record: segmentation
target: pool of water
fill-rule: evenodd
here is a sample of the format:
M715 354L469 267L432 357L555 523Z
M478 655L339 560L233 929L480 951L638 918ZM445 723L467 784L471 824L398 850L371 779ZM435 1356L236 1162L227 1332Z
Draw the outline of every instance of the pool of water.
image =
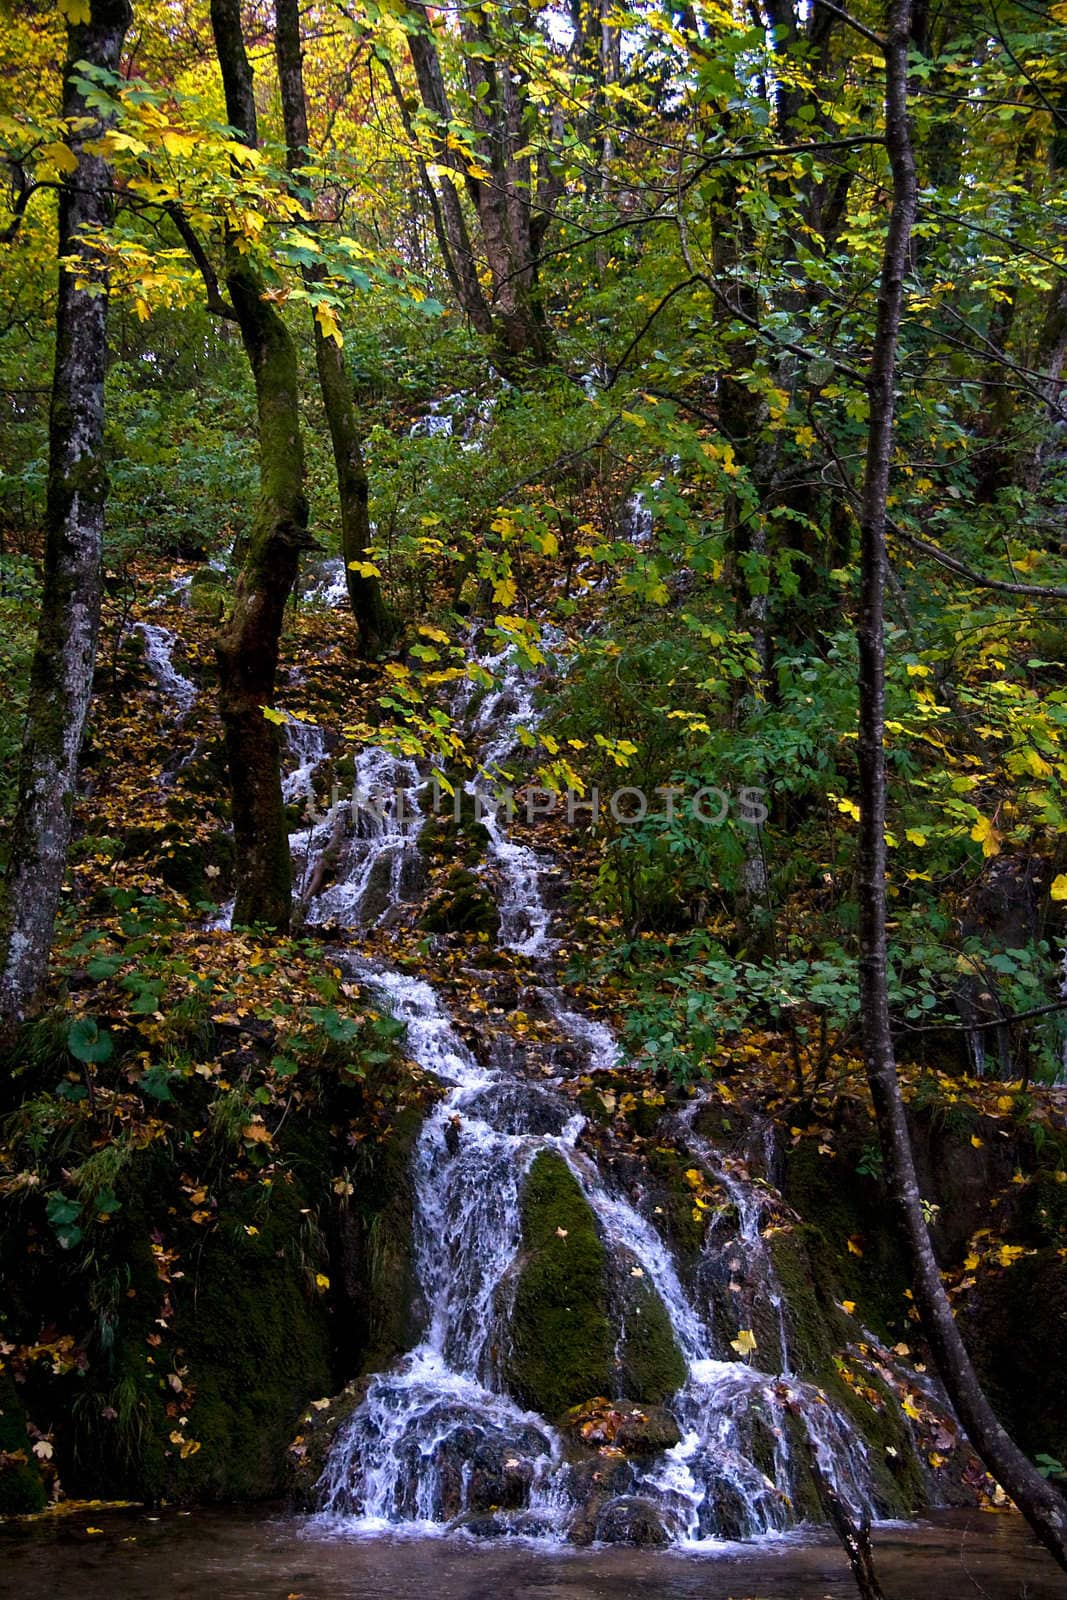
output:
M150 1516L138 1511L83 1511L40 1522L0 1524L0 1595L24 1600L283 1600L606 1600L855 1600L855 1592L839 1547L817 1534L695 1551L571 1550L515 1543L478 1543L458 1538L351 1537L303 1518L228 1511ZM888 1525L877 1531L878 1568L888 1600L1010 1600L1067 1600L1067 1581L1015 1516L971 1512L936 1514L915 1525Z

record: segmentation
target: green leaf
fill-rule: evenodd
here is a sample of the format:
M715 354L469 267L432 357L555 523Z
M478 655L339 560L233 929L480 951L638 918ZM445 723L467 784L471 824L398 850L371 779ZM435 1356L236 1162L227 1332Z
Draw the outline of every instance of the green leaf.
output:
M92 1017L83 1017L72 1022L68 1030L67 1039L67 1048L76 1059L86 1064L100 1064L107 1061L113 1053L113 1041L107 1032L99 1029L97 1022Z

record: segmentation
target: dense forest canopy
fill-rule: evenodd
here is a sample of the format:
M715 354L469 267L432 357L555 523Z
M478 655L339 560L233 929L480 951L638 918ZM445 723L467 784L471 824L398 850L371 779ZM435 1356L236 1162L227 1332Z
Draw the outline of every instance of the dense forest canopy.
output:
M22 1227L28 1285L0 1318L37 1440L61 1439L65 1476L193 1498L253 1491L195 1465L195 1383L171 1385L167 1437L126 1309L146 1249L164 1287L201 1232L266 1228L248 1196L290 1183L303 1224L272 1213L273 1244L301 1228L302 1289L284 1282L312 1355L274 1410L280 1440L315 1390L352 1379L336 1330L363 1290L331 1291L349 1215L394 1204L403 1163L389 1142L437 1093L403 1061L402 1027L352 956L438 977L475 1028L508 1011L539 1048L579 1014L537 1010L538 983L579 1003L594 1066L614 1074L595 1114L643 1139L650 1109L715 1094L768 1118L788 1145L893 1201L918 1310L883 1300L867 1315L891 1345L917 1316L975 1449L1061 1560L1067 1407L1010 1395L977 1353L1008 1441L970 1369L956 1323L1022 1260L1034 1298L1063 1305L1067 886L1067 5L1028 1L636 5L590 0L431 6L412 0L63 0L11 5L0 40L0 659L0 856L5 864L3 1228ZM993 1220L957 1234L924 1117L958 1132ZM861 1237L820 1214L851 1307L885 1274L895 1219L884 1215L866 1282ZM359 1371L407 1345L363 1307ZM165 1287L164 1336L211 1365ZM691 1157L681 1192L699 1230L712 1193ZM53 1261L78 1284L66 1323L43 1286ZM479 1018L478 984L508 969L518 987ZM175 1183L194 1202L184 1236L161 1221ZM52 1449L17 1464L30 1505ZM419 822L419 865L408 862L397 798ZM93 1409L120 1418L123 1443L101 1443ZM757 1336L739 1322L727 1346L748 1361ZM67 1381L89 1395L66 1436ZM387 840L381 871L352 841ZM368 811L376 784L395 810Z

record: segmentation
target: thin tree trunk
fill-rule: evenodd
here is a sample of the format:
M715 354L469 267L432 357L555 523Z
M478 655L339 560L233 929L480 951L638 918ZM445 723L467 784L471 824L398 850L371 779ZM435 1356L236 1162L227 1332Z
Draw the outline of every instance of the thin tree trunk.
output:
M319 386L331 439L338 493L343 554L350 604L359 630L360 652L365 658L377 655L394 630L377 576L361 574L353 565L368 562L371 539L367 481L353 391L340 346L324 334L316 320L313 330ZM275 0L275 43L289 170L293 174L305 158L309 145L300 31L299 0ZM312 266L304 269L305 282L312 283L320 276Z
M281 633L287 601L296 579L300 554L309 544L304 460L299 410L298 364L294 344L277 309L263 297L263 285L245 258L229 243L226 280L255 382L258 418L260 479L258 503L231 614L223 623L215 645L220 674L219 702L228 758L237 864L236 922L264 922L278 929L288 929L291 911L291 869L285 810L281 792L279 730L263 713L273 702ZM239 0L211 0L211 19L224 86L228 119L251 147L258 143L252 76L242 33Z
M894 1055L887 982L885 869L886 765L884 747L885 673L883 610L886 573L886 511L892 456L896 355L903 300L903 286L917 204L917 184L907 105L907 70L912 0L889 0L886 47L886 138L892 170L893 202L883 258L875 340L868 379L870 415L861 526L861 601L859 623L859 769L861 812L858 864L860 881L860 985L866 1065L886 1168L887 1186L911 1260L915 1300L942 1379L974 1448L1061 1566L1067 1567L1065 1532L1066 1501L1044 1480L1000 1425L980 1385L952 1313L926 1227Z
M76 273L60 268L56 320L56 342L50 418L44 582L20 766L18 798L7 877L7 936L0 985L0 1022L9 1023L27 1015L44 984L70 836L78 757L91 696L101 609L101 566L107 481L103 463L104 393L107 353L107 285L80 239L84 226L105 226L111 217L111 171L106 159L85 149L105 131L100 116L88 107L71 79L74 63L84 60L110 71L117 70L131 14L128 0L92 0L88 21L69 25L63 97L63 117L84 119L68 140L78 165L59 191L58 257L80 257L89 288L76 288Z

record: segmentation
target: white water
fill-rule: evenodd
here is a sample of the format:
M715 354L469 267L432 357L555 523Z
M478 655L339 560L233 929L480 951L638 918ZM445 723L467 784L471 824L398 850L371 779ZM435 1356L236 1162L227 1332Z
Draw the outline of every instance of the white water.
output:
M191 708L197 697L198 691L196 685L177 670L173 663L173 654L177 641L176 635L162 626L145 622L136 622L133 627L142 634L145 642L145 656L149 669L165 696L174 702L183 717Z

